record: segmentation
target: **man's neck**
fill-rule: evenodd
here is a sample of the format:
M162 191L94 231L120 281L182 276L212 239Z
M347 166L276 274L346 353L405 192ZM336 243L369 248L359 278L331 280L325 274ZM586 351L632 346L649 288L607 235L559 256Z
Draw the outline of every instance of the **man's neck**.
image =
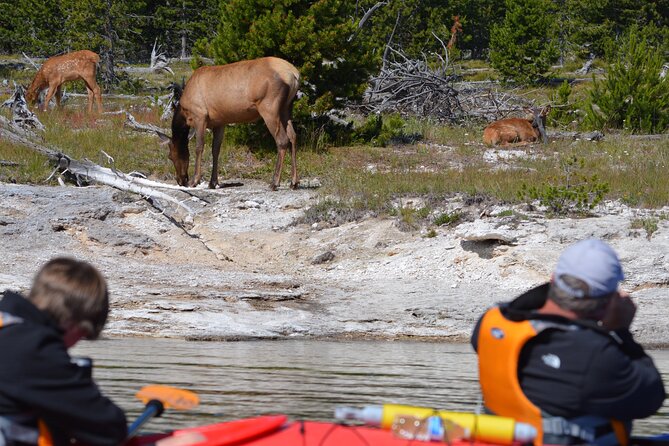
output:
M537 310L539 314L554 315L561 316L568 319L573 320L579 319L576 313L570 310L563 309L550 299L546 299L546 301L542 307Z

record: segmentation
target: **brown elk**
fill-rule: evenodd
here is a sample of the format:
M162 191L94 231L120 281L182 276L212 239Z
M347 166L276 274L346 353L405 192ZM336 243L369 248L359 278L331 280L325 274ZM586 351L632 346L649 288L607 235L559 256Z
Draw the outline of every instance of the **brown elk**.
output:
M552 107L548 106L541 109L535 108L525 110L533 115L531 118L509 118L496 121L487 126L483 132L483 142L487 145L493 145L515 143L521 143L525 144L536 141L541 137L543 144L548 142L545 128L546 122L546 116Z
M88 50L83 50L52 57L46 60L39 69L26 93L26 98L29 104L33 105L37 100L42 90L49 88L43 106L45 111L54 94L59 107L62 94L61 86L65 82L83 79L88 93L88 111L92 113L93 102L97 102L97 111L102 112L101 90L95 80L96 74L96 67L100 60L99 54Z
M293 127L291 114L293 101L297 93L300 75L297 69L287 61L273 56L218 66L199 67L188 81L180 95L176 89L174 98L178 100L172 122L172 137L158 132L164 144L169 145L169 158L174 164L178 184L182 186L196 186L201 180L201 162L207 127L213 130L212 152L213 165L209 188L215 188L218 183L218 160L226 124L253 122L262 118L276 142L278 154L271 186L272 191L279 186L286 149L291 148L292 170L291 188L296 188L298 184L296 165L296 134ZM194 130L196 138L196 151L194 175L190 184L188 173L190 155L188 148L190 128Z

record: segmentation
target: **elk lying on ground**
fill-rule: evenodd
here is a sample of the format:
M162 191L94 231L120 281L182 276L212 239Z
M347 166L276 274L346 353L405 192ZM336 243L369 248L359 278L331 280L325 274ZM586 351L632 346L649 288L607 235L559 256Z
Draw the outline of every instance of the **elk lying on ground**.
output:
M29 104L33 105L37 100L42 90L49 88L43 106L43 111L47 108L50 100L55 95L57 105L59 106L62 95L62 83L82 79L86 86L88 94L88 111L92 112L93 102L96 101L98 113L102 111L101 91L95 79L97 65L100 60L99 54L88 50L82 50L49 58L41 66L31 84L27 89L26 98Z
M547 143L548 139L545 131L546 117L550 110L550 105L541 109L535 108L525 110L533 116L530 118L513 118L503 119L492 123L485 128L483 132L483 142L487 145L493 145L515 143L526 143L537 141L540 137L543 143Z
M291 114L292 104L298 89L300 76L298 70L290 63L280 58L267 57L258 59L238 62L220 66L209 66L196 69L182 91L176 85L175 98L178 102L173 115L171 138L161 132L157 133L169 148L169 159L174 163L178 185L195 187L201 180L201 162L207 127L213 131L212 153L213 165L209 188L215 188L218 183L218 160L226 124L253 122L262 118L276 142L278 154L271 186L274 191L279 185L283 163L287 148L291 148L292 172L291 188L296 188L298 184L296 165L296 134L293 127ZM194 130L196 141L195 169L192 181L188 182L189 154L188 146L190 129Z

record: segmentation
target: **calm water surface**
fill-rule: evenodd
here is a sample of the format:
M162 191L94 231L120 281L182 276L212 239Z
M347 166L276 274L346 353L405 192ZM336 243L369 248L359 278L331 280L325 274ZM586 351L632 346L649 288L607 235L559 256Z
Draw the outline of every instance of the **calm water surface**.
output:
M126 410L131 421L139 414L144 406L133 396L143 385L163 384L195 391L200 396L201 406L188 412L167 411L162 418L151 422L149 430L164 430L272 413L284 413L296 419L332 420L335 407L342 405L358 406L367 404L400 403L462 411L475 411L479 403L476 357L469 345L441 343L368 341L347 342L302 340L237 342L191 342L167 339L134 339L130 338L82 342L73 350L74 354L92 357L95 363L94 376L104 392ZM665 404L659 414L635 423L635 434L669 432L669 404ZM669 384L669 351L650 351L664 378L665 383Z

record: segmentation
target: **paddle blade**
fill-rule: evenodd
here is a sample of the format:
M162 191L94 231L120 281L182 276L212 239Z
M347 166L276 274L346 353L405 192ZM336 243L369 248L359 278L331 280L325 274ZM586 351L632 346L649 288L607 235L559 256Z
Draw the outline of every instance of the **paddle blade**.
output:
M194 393L190 391L175 388L167 386L157 385L151 385L144 387L137 392L136 397L146 404L147 403L152 400L157 400L163 403L164 407L180 410L187 410L196 407L199 403L199 397Z

